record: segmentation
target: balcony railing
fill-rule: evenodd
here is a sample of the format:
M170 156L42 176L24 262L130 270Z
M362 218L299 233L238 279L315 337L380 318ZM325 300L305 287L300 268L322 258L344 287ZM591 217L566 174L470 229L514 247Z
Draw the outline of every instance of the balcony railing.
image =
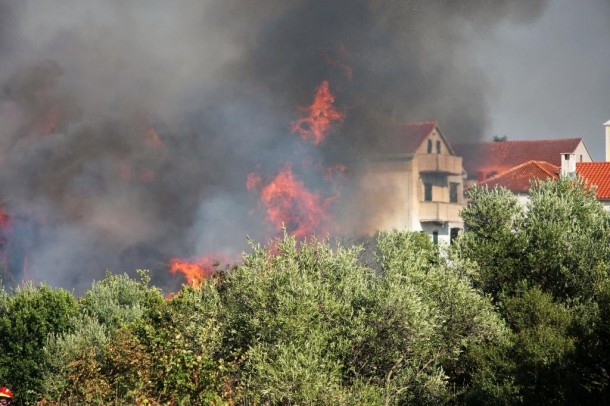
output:
M422 154L417 156L419 173L434 172L458 175L462 175L462 157L449 155L433 154Z
M438 202L419 202L419 220L423 222L427 221L434 222L461 222L462 220L459 214L460 210L465 206L456 203Z

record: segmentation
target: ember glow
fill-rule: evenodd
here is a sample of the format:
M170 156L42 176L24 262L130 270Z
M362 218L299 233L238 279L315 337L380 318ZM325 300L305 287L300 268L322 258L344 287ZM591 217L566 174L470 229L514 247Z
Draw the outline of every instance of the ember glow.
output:
M284 226L289 233L301 238L310 236L314 233L324 233L329 231L328 227L330 219L326 211L331 199L322 199L319 193L312 192L307 189L303 182L296 179L291 166L286 164L281 170L267 185L262 186L261 199L266 208L266 219L275 226L276 231L281 231ZM257 174L251 174L248 179L257 179Z
M330 128L333 123L341 121L345 115L333 109L335 99L330 90L328 81L323 81L316 91L314 102L309 106L300 109L309 115L308 116L297 120L291 123L291 131L305 140L310 140L314 145L318 145L324 141Z
M203 280L216 272L224 261L218 256L211 255L193 261L176 258L172 258L170 261L170 266L169 273L174 274L179 273L183 274L189 284L195 286L199 285Z

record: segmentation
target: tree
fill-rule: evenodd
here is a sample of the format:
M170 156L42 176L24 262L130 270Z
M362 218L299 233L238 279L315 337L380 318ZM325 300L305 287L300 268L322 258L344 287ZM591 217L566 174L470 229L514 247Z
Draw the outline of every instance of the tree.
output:
M473 188L470 193L471 204L461 212L468 231L458 245L458 254L463 260L472 261L478 266L478 277L484 290L491 294L515 334L515 344L511 355L517 363L515 373L525 403L565 403L598 402L607 396L610 352L607 348L600 345L610 333L603 317L609 313L607 294L610 283L610 216L596 199L592 188L582 180L563 177L557 181L536 182L531 186L529 203L522 209L508 190Z
M16 288L14 295L9 295L4 289L0 294L0 347L2 351L0 358L0 375L3 379L3 384L12 388L18 401L31 404L39 399L42 391L43 374L48 366L48 360L45 356L43 348L48 336L52 334L58 334L71 331L74 327L73 320L77 312L77 305L74 296L69 292L59 289L54 289L42 284L38 286L29 283L24 286Z

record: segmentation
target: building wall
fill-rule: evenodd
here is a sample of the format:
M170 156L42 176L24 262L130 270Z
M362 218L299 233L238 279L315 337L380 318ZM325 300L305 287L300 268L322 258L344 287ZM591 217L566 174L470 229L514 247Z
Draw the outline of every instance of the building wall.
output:
M574 153L576 156L576 162L592 162L592 159L583 142L581 141L578 145L576 149L575 148ZM567 151L565 152L569 152L571 151Z
M413 160L399 160L376 162L369 163L368 168L361 180L360 189L360 206L365 212L362 219L362 232L371 234L379 230L403 229L419 231L421 228L417 219L418 200L416 173L413 169Z

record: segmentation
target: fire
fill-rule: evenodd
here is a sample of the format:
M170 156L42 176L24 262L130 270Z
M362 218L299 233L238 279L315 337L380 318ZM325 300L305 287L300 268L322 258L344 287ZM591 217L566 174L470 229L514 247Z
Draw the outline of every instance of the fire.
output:
M170 267L169 272L175 274L178 272L182 273L185 277L188 283L194 286L198 285L208 277L215 273L223 261L216 256L211 255L193 261L176 258L172 258L170 261Z
M291 233L298 237L306 237L311 235L315 232L319 233L328 231L330 220L326 210L330 200L323 200L318 193L310 192L303 183L295 178L290 165L285 165L269 184L262 186L261 180L261 201L266 206L267 218L275 227L280 232L284 226ZM248 180L261 178L256 174L250 174Z
M333 104L335 99L330 91L328 81L323 81L316 91L314 102L309 106L302 108L302 111L308 113L307 117L301 118L291 123L291 131L305 140L310 140L314 145L318 145L323 142L332 124L343 119L345 115L333 109Z

